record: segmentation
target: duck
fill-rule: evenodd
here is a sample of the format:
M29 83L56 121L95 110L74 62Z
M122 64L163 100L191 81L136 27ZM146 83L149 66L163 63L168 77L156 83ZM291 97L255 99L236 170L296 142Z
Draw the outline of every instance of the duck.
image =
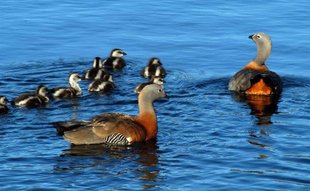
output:
M126 55L127 55L122 49L116 48L110 52L110 56L104 60L103 59L103 64L105 68L113 69L117 69L117 70L121 69L126 65L125 61L122 57Z
M157 84L163 86L164 82L165 82L163 78L158 76L153 76L150 80L149 82L142 83L137 86L134 91L135 93L139 94L145 86L152 84Z
M88 69L83 76L83 79L89 80L93 80L100 79L104 76L109 74L108 73L103 67L102 61L100 57L95 57L93 61L93 63L92 68Z
M50 92L53 97L54 98L61 99L65 98L69 98L77 96L80 96L82 93L82 91L78 83L80 80L81 82L81 78L78 73L74 72L70 74L68 79L69 83L69 87L59 87L51 89Z
M164 78L166 75L166 71L162 65L162 64L159 58L153 57L151 57L147 65L147 66L144 67L143 70L141 70L140 74L145 78L151 78L153 76L161 76L159 77Z
M265 63L270 54L272 49L272 44L271 39L267 33L259 32L249 36L249 38L255 42L257 47L257 52L256 57L252 60L243 68L234 75L229 82L228 89L233 92L240 93L246 95L268 95L266 96L275 95L279 95L282 91L282 81L279 75L273 71L269 70Z
M12 104L16 106L21 107L31 108L40 107L46 105L49 101L49 92L48 88L41 84L42 85L39 85L34 93L24 93L21 95L13 99Z
M60 122L54 122L53 125L56 129L59 135L63 135L64 139L75 145L99 144L118 145L131 145L135 143L141 143L150 141L156 139L158 130L157 123L157 116L153 105L153 101L163 98L167 96L161 85L152 84L145 87L138 96L139 114L135 116L119 113L106 113L98 115L89 120Z
M4 114L8 113L9 110L8 105L8 99L4 96L0 96L0 114Z
M105 76L101 79L96 80L89 84L88 90L91 92L108 92L114 89L115 89L115 85L112 78L112 75L109 75L109 77Z

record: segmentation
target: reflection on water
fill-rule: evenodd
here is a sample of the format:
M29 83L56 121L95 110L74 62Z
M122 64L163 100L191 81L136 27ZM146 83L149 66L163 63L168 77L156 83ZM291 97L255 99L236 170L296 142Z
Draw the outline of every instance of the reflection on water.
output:
M272 124L271 117L273 114L277 112L278 107L277 105L279 100L279 96L268 96L250 95L232 94L233 97L235 101L239 102L243 102L247 103L251 110L250 114L255 116L257 119L256 125L267 125Z
M142 144L137 144L133 146L109 146L104 144L92 145L73 145L68 149L64 150L54 168L54 172L57 173L72 172L81 171L95 174L103 179L109 179L113 175L120 178L124 178L126 173L128 178L134 177L138 181L142 181L142 185L143 189L147 189L157 187L156 183L159 176L158 159L157 151L158 147L156 141L153 141ZM130 176L132 172L134 176ZM121 167L123 163L125 166Z

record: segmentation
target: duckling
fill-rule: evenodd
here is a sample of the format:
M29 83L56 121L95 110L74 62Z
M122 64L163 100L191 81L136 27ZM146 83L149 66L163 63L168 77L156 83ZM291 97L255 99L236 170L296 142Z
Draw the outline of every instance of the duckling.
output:
M134 92L138 94L139 94L144 87L151 84L155 84L162 85L163 87L164 81L165 83L164 79L158 76L153 76L149 82L139 84L135 89Z
M147 66L143 68L144 69L140 72L143 77L147 78L151 78L153 76L161 76L159 77L164 78L166 75L166 71L162 65L162 64L159 58L154 57L150 59Z
M127 55L124 51L118 48L116 48L112 50L109 57L104 60L103 63L104 67L108 68L117 69L121 69L126 65L125 61L122 57L125 55Z
M68 80L69 78L69 86L71 87L59 87L51 89L50 93L54 98L58 98L60 99L73 97L78 96L82 94L82 91L78 83L80 80L81 82L81 76L80 78L79 74L74 72L70 74Z
M4 114L8 113L9 109L7 105L8 103L8 101L6 97L4 96L0 96L0 114Z
M272 43L270 38L267 34L260 32L249 36L249 38L253 40L256 44L257 48L257 54L255 58L251 61L242 69L233 76L229 83L228 88L229 90L247 95L279 95L282 91L282 82L280 76L274 72L270 71L265 64L265 62L269 56L271 52L272 47Z
M108 72L104 70L102 62L100 57L95 57L94 59L92 68L88 69L83 76L83 79L89 80L93 80L100 79L103 78L101 77L108 74Z
M12 104L16 106L30 108L38 107L46 105L49 101L49 92L47 88L43 85L39 85L37 88L35 93L25 93L13 99Z
M112 90L115 89L115 85L112 78L112 74L111 76L110 74L107 80L105 76L103 79L96 80L89 84L88 90L91 92L107 92Z
M138 96L139 113L137 116L133 116L117 113L107 113L98 115L87 121L76 121L58 122L52 123L57 130L58 134L63 135L66 140L75 145L92 144L99 144L103 143L117 145L130 145L137 142L143 142L152 140L156 138L158 129L157 126L157 119L153 104L155 100L166 97L166 94L161 86L156 84L152 84L145 87Z

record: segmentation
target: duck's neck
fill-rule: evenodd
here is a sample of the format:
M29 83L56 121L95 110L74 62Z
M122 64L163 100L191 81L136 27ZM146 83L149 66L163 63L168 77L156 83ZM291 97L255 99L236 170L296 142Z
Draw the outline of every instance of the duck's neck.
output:
M157 133L157 119L155 111L153 105L154 104L142 95L140 95L139 100L139 113L136 119L138 123L140 123L145 128L146 132L146 141L152 139L156 137Z
M75 90L79 93L81 93L81 89L78 83L74 81L70 81L69 83L72 89L73 88Z
M268 45L257 45L257 54L255 58L244 67L244 69L249 69L262 72L265 71L269 70L267 66L266 67L265 62L269 56L271 51L271 44L266 44Z
M265 64L265 62L269 56L271 51L271 43L267 42L263 43L265 44L257 44L257 52L256 57L252 60L256 63L261 66Z

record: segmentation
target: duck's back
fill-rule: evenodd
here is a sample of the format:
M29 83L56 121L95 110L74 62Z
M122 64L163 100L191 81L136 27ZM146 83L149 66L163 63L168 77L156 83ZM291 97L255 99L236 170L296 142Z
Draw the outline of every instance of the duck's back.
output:
M261 71L259 71L251 69L242 69L233 76L229 83L229 90L239 92L250 94L268 95L273 94L277 94L281 93L282 89L282 82L280 77L276 73L269 70Z

